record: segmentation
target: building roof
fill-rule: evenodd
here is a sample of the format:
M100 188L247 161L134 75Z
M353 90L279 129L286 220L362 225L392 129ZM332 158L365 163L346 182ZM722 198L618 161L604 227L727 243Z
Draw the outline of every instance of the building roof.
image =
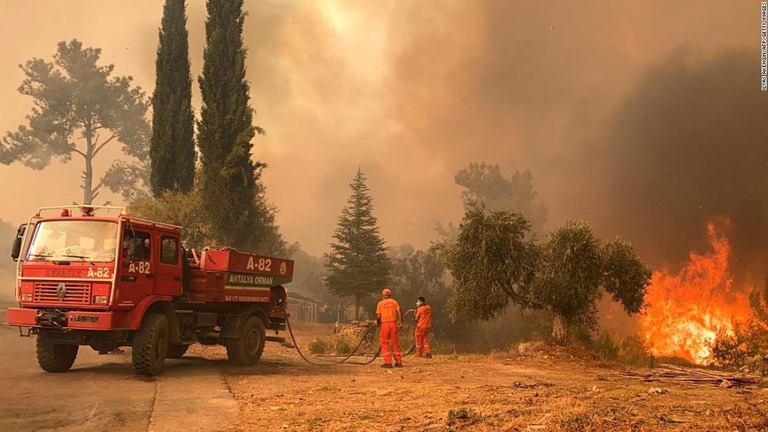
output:
M318 304L322 303L320 301L303 295L292 291L288 291L287 296L290 299L294 299Z

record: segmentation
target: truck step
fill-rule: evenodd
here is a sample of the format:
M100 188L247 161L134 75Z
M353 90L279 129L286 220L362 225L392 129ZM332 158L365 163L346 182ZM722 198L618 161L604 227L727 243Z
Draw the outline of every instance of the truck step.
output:
M267 341L278 342L282 343L286 341L286 339L285 337L273 336L266 336L265 339Z

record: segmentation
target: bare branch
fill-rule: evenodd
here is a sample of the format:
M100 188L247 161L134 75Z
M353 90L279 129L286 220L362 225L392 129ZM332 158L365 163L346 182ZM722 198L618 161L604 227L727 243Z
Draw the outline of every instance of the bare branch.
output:
M107 139L102 143L98 145L93 154L94 158L100 151L100 150L114 139L119 135L115 133ZM97 138L98 140L98 135Z
M85 153L79 150L75 147L72 150L73 152L78 154L82 156L85 160L86 156Z

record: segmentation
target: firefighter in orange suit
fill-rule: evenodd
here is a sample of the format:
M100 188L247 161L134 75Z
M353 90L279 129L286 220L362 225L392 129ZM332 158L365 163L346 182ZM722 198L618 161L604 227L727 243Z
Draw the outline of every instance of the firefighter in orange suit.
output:
M430 350L428 338L432 323L432 311L431 306L427 305L424 296L418 298L416 304L417 308L415 313L416 327L415 333L416 355L418 357L432 358L431 350Z
M387 368L391 368L392 355L394 355L395 367L402 367L402 358L400 350L398 330L402 327L402 317L400 307L397 301L391 298L391 289L385 288L382 292L383 299L378 303L376 311L377 317L377 323L380 327L380 342L384 363L382 367ZM392 343L392 352L390 352L389 345L390 339Z

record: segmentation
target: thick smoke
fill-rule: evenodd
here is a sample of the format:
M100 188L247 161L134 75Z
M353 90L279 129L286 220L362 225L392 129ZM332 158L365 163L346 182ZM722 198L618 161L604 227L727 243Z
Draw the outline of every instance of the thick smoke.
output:
M697 56L687 50L680 50L647 72L627 96L611 119L599 152L599 175L592 176L603 202L599 212L608 215L606 227L632 238L645 256L655 261L682 262L692 248L706 250L706 224L715 218L726 217L731 221L730 232L735 272L740 276L751 275L754 281L763 281L768 251L765 246L768 235L768 146L768 100L759 89L759 71L752 51L736 50L711 58Z
M434 224L459 221L461 214L460 189L452 182L456 172L473 162L499 163L505 175L530 168L541 200L550 207L551 229L568 218L586 217L607 236L637 234L614 222L612 198L625 192L607 189L607 183L617 177L605 156L619 117L641 84L649 79L646 71L679 46L688 44L706 55L748 45L753 70L758 70L759 6L731 5L718 1L632 3L603 0L584 5L572 1L514 2L503 0L420 2L397 0L390 2L361 2L346 0L269 0L247 3L245 38L255 123L268 131L254 141L254 157L271 165L263 175L269 197L279 208L278 221L289 239L301 242L313 255L324 252L349 192L348 184L359 166L367 175L383 235L392 246L408 242L421 249L435 239ZM58 41L79 38L88 46L103 47L104 63L114 63L118 74L132 75L150 93L154 84L154 62L163 2L150 0L122 3L83 0L81 8L73 8L67 0L52 0L41 5L9 4L0 18L0 32L8 39L25 35L23 43L9 45L1 56L0 76L6 84L0 90L0 131L11 130L21 124L32 102L14 92L22 77L16 66L34 56L49 59ZM0 212L0 216L18 223L39 205L50 205L78 197L79 167L71 164L35 172L17 165L0 167L0 181L36 186L35 191L7 188L0 191L0 199L17 204ZM205 14L204 1L188 2L192 74L195 80L201 69ZM658 244L644 246L642 237L631 239L655 260L676 259ZM194 108L201 108L196 83ZM676 242L681 250L688 247L685 241Z

